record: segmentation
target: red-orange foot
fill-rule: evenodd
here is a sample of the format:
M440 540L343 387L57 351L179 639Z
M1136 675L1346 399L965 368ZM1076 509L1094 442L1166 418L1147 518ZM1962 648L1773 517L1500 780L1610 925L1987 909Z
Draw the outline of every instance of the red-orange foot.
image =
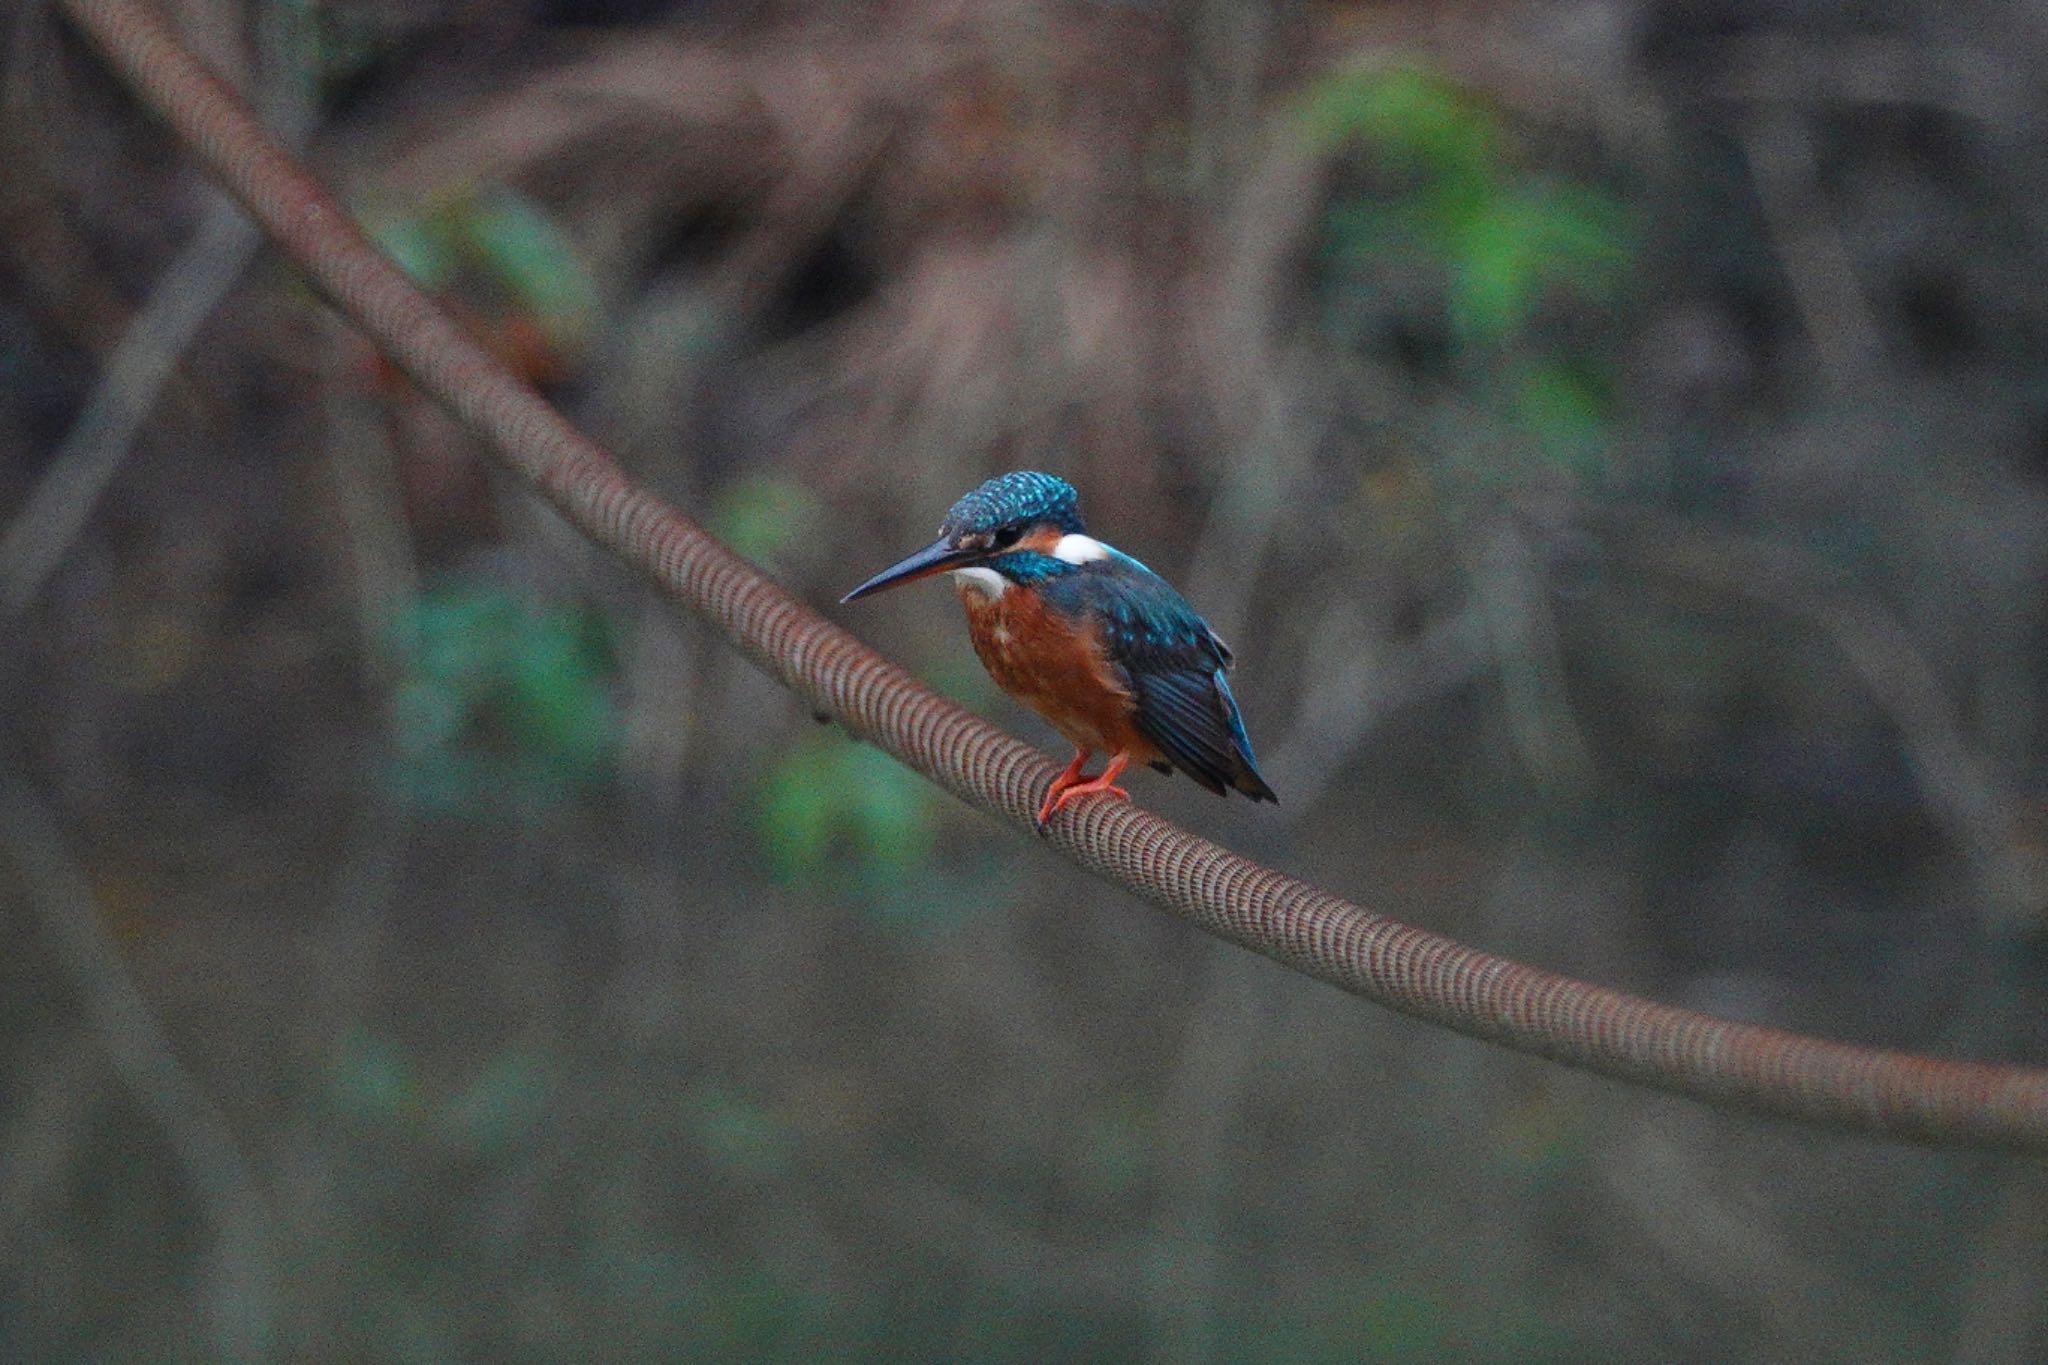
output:
M1046 833L1052 816L1074 799L1088 794L1106 793L1128 800L1128 792L1115 784L1114 779L1128 766L1129 754L1120 752L1112 757L1100 775L1084 782L1078 780L1080 769L1087 756L1085 752L1050 786L1037 818L1038 831L1042 835Z
M1043 836L1051 815L1058 807L1059 800L1066 791L1081 780L1082 771L1091 752L1081 748L1070 764L1051 782L1036 818L1038 832Z

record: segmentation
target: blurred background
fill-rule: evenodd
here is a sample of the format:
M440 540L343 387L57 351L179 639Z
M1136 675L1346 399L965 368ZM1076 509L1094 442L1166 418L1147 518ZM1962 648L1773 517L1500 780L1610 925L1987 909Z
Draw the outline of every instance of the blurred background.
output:
M13 0L0 26L0 1175L0 1355L10 1359L1959 1360L2048 1359L2048 1181L2038 1163L1888 1144L1716 1111L1517 1057L1382 1013L1153 913L850 742L526 499L260 243L41 0ZM645 479L808 599L943 689L1064 757L1054 736L988 684L941 586L835 607L849 586L926 540L952 498L996 471L1044 467L1078 484L1092 529L1166 573L1237 649L1237 686L1278 810L1141 776L1141 802L1382 911L1545 966L1721 1014L1870 1043L1992 1060L2047 1060L2048 202L2041 165L2048 21L2036 6L1699 3L1319 4L735 0L178 0L165 8L409 270Z

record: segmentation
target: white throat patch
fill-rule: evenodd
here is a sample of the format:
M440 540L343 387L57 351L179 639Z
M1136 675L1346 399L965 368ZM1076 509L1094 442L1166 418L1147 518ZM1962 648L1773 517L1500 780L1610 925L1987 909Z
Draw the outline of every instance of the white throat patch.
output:
M952 575L963 589L972 590L989 599L1000 598L1008 587L1008 582L1000 573L985 567L976 566L952 570Z
M1062 536L1052 549L1052 556L1069 564L1076 565L1109 558L1112 552L1108 546L1084 534L1070 533Z

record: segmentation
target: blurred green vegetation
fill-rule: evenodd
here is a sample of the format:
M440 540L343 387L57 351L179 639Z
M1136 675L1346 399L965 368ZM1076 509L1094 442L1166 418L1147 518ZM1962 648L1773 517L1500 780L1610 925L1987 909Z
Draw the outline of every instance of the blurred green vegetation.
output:
M424 1075L418 1062L395 1040L358 1028L345 1039L335 1061L331 1078L331 1099L337 1115L393 1137L433 1143L445 1153L480 1158L501 1156L507 1147L534 1135L555 1099L562 1079L559 1067L548 1054L527 1046L510 1046L491 1055L471 1077L440 1090Z
M391 627L391 651L401 676L388 709L397 758L391 773L400 793L414 805L433 813L531 814L609 780L614 771L619 726L612 689L616 669L610 623L595 609L536 601L489 579L449 578L420 593Z
M1508 129L1486 101L1426 66L1396 65L1341 72L1321 79L1300 101L1299 115L1307 142L1323 154L1350 155L1358 171L1328 203L1322 234L1323 323L1334 340L1459 388L1520 442L1536 465L1582 478L1598 473L1611 431L1612 356L1548 325L1547 313L1580 313L1616 300L1631 273L1635 230L1625 202L1605 189L1518 165ZM1495 488L1517 477L1513 461L1458 461L1461 478Z
M392 779L406 799L431 814L534 814L612 780L621 728L615 698L617 664L612 624L595 608L539 601L487 579L449 575L415 598L391 629L392 652L401 676L389 708L396 753ZM766 764L753 804L754 830L775 879L856 897L885 915L918 917L901 893L904 877L931 861L942 797L931 785L879 751L834 733L802 736ZM809 538L820 513L813 495L788 481L761 475L735 481L715 498L710 527L742 554L769 568Z
M757 833L772 875L783 883L803 883L830 894L854 897L882 915L917 919L922 898L904 896L905 877L930 863L943 796L933 786L880 751L834 733L801 737L772 759L761 779L755 804ZM732 480L716 493L706 526L737 553L772 572L786 568L791 558L816 541L826 511L813 491L786 477L757 473Z
M905 876L928 862L934 846L939 803L944 799L934 786L878 749L833 734L810 737L791 746L767 769L759 796L760 831L772 874L782 881L803 880L835 894L855 895L885 914L915 914L919 899L902 896Z
M437 295L464 293L489 316L529 321L549 346L564 353L579 350L598 324L598 293L591 267L555 218L539 202L512 187L494 186L456 193L429 207L395 212L374 211L366 216L371 235L420 288Z
M791 553L815 542L823 526L825 511L814 491L785 476L762 473L737 476L716 492L705 526L739 555L772 572L782 569Z

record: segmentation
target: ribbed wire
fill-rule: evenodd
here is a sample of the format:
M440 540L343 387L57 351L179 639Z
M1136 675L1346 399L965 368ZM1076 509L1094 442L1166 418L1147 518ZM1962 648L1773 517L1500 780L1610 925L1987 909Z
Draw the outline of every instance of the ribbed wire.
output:
M141 97L188 142L301 268L418 383L491 441L501 458L589 536L619 554L808 701L965 800L1026 829L1055 768L1040 754L942 698L784 592L679 513L628 479L613 459L461 331L374 248L329 194L266 135L238 96L199 65L150 8L133 0L59 0ZM1057 823L1050 843L1082 866L1217 935L1365 998L1479 1038L1608 1075L1723 1104L1926 1141L2048 1151L2048 1070L1950 1061L1850 1045L1710 1017L1542 971L1400 923L1241 857L1125 802L1087 802Z

